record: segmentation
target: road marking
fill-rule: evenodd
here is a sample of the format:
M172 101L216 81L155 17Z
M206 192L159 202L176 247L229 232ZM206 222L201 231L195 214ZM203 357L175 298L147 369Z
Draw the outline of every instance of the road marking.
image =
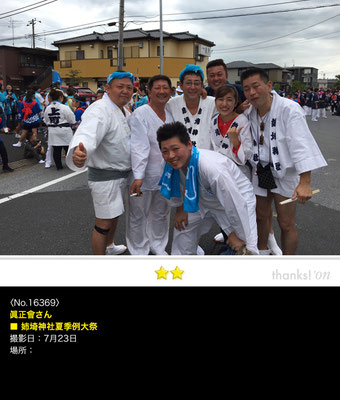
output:
M17 198L30 194L63 181L71 178L83 173L87 171L87 167L85 170L72 173L62 177L46 183L35 187L13 195L0 199L0 204L4 203Z

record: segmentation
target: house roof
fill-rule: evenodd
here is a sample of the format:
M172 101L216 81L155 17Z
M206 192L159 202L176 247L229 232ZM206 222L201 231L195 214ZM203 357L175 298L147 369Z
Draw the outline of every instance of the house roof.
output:
M67 39L56 41L52 43L54 46L59 47L60 45L78 43L93 41L98 41L107 42L118 41L119 32L113 32L99 33L94 31L93 33ZM124 30L123 40L140 40L144 39L157 40L160 38L160 29L145 31L142 29L136 29L132 30ZM182 41L190 40L194 40L201 43L211 47L215 46L215 43L202 38L197 35L192 34L188 32L169 33L163 31L163 39L172 39Z
M271 63L257 63L257 64L245 61L236 61L226 64L228 69L232 69L247 68L255 67L267 70L270 69L284 69L278 65Z

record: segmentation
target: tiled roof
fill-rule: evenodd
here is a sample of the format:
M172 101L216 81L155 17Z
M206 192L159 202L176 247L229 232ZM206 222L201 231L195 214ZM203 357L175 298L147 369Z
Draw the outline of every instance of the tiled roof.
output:
M94 32L91 34L84 35L67 39L56 41L52 44L57 47L64 44L69 44L85 42L94 41L100 41L107 42L118 41L119 32L112 32L102 33ZM123 40L134 40L145 39L158 40L160 37L160 30L153 30L145 31L142 29L136 29L132 30L128 30L124 31ZM211 47L215 46L214 43L205 39L201 38L197 35L192 34L188 32L170 33L163 31L163 39L172 39L181 41L188 40L194 40L201 43Z

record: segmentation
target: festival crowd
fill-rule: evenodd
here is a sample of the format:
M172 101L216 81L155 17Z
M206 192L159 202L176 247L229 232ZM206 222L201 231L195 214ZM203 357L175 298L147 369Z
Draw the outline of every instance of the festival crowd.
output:
M97 100L89 104L70 87L65 94L56 81L44 97L36 90L29 90L17 98L10 85L0 92L0 128L3 133L14 132L19 141L13 147L24 148L24 157L33 158L49 169L53 163L58 170L64 169L63 156L68 167L75 171L88 170L88 184L91 191L95 213L95 224L92 233L92 248L95 255L117 255L129 251L131 255L165 255L169 237L171 207L176 207L171 255L205 255L199 244L200 237L208 232L216 221L222 232L211 239L224 244L221 255L284 255L295 254L298 238L295 221L296 203L304 203L312 197L311 182L311 171L327 165L307 125L306 116L311 115L312 122L325 117L327 109L337 116L340 112L340 95L338 91L316 89L284 97L274 90L266 72L258 68L251 68L243 72L240 84L229 84L226 64L219 58L206 64L206 77L208 86L204 87L205 73L198 65L187 65L180 74L178 88L172 87L171 80L165 75L152 76L147 85L138 84L130 72L115 72L109 75L105 87L98 89ZM119 216L124 213L126 223L126 246L115 244L114 237ZM272 219L274 206L281 233L280 246L275 239ZM5 147L0 138L0 150L4 171L11 172ZM44 129L47 137L46 147L37 139L38 129Z

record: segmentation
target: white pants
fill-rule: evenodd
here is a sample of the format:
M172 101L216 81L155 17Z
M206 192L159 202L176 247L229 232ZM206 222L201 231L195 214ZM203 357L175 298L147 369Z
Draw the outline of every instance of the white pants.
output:
M52 145L48 145L48 147L46 153L45 165L51 165L53 161L53 147Z
M167 254L165 250L169 236L170 207L166 199L161 195L159 190L153 191L144 191L142 197L129 197L128 206L126 212L126 237L127 245L131 255L148 255L150 251L157 255L163 255Z
M311 117L312 121L317 121L317 118L318 120L320 114L320 110L318 109L312 109L312 112Z
M311 107L307 106L303 106L303 108L305 112L305 114L309 116L309 114L310 116L312 111Z
M319 109L320 111L320 116L324 118L328 118L326 116L326 108L321 108Z
M173 233L173 238L171 251L171 255L197 255L197 249L199 240L202 235L207 233L211 229L214 219L210 217L205 217L203 220L199 211L195 213L188 213L188 224L183 231L178 231L175 227Z

